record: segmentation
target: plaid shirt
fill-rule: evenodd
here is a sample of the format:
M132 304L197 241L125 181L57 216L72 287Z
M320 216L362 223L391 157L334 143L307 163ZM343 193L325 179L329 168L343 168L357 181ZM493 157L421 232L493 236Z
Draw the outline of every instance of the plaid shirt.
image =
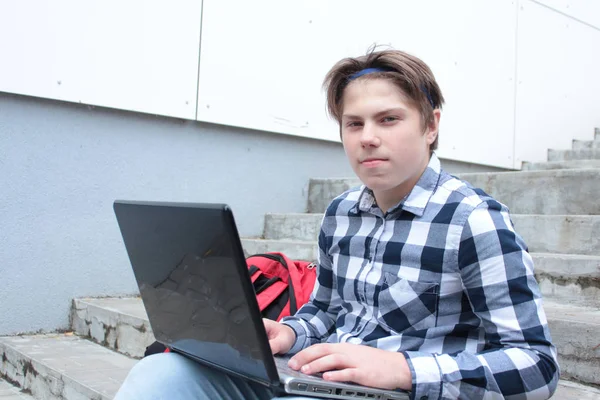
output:
M559 374L555 348L552 344L540 293L534 274L532 259L522 238L515 232L506 207L483 192L441 170L439 161L434 154L417 184L405 199L387 213L377 207L373 193L364 186L346 192L332 201L324 216L319 237L319 260L318 279L310 300L294 316L282 320L296 332L297 339L290 353L295 353L313 344L323 342L346 342L366 345L404 353L412 374L412 399L493 399L505 397L519 399L548 399L555 390Z

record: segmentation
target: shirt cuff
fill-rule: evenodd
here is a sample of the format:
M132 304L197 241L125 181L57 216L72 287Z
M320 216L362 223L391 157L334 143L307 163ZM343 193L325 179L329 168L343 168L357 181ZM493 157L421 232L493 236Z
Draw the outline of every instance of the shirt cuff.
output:
M305 329L302 324L298 322L296 318L292 317L287 317L282 320L281 323L290 327L296 334L296 338L295 342L290 350L285 354L294 354L305 348L307 345L307 333Z
M410 369L412 377L412 391L411 398L415 400L436 400L441 399L442 391L442 376L441 371L435 356L430 353L411 351L403 351L404 355Z

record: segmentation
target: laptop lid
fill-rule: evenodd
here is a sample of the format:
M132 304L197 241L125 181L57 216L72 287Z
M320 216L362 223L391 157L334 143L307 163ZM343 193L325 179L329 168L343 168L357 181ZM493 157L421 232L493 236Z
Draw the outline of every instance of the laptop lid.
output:
M156 340L180 352L223 371L266 385L279 385L279 379L247 268L242 248L231 209L226 204L206 204L121 201L114 201L114 209L132 267Z

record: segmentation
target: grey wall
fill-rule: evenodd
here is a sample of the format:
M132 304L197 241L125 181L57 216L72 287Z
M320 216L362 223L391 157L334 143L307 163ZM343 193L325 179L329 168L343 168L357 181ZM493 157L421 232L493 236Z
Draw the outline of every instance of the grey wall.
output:
M68 311L73 297L131 294L137 290L112 209L114 199L126 199L229 203L233 208L242 236L259 236L262 232L263 217L266 212L304 212L306 207L306 191L309 177L344 177L353 175L340 145L314 140L86 106L0 93L0 334L68 328ZM444 161L444 167L453 172L491 170L484 167Z

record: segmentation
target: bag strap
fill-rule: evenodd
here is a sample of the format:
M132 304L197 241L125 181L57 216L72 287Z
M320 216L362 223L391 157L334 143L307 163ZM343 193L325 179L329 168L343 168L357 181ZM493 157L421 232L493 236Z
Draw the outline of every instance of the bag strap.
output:
M298 310L296 297L291 276L291 273L288 278L288 286L290 305L290 315L294 315ZM282 264L285 269L289 271L289 267L287 262L285 258L278 254L264 253L256 254L247 258L256 257L264 257L278 262Z
M274 284L279 281L281 281L281 279L277 277L274 277L269 279L265 282L256 290L256 294L259 294L265 290L270 287Z

